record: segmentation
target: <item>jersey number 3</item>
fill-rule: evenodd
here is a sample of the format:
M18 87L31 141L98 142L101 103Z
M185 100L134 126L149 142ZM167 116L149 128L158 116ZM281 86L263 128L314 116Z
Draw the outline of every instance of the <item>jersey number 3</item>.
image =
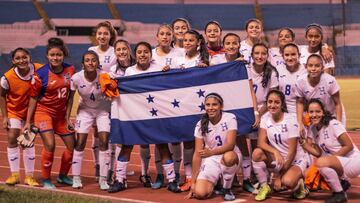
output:
M215 137L215 139L217 142L217 146L222 146L223 144L222 140L221 139L220 135L219 135Z

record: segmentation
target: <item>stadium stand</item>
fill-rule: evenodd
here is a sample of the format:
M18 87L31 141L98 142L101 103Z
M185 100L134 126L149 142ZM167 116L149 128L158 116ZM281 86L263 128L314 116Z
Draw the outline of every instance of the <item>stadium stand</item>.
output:
M38 14L31 1L26 2L8 1L0 1L0 24L11 24L17 22L28 22L32 20L38 20L42 18L38 15ZM21 15L18 14L21 13Z

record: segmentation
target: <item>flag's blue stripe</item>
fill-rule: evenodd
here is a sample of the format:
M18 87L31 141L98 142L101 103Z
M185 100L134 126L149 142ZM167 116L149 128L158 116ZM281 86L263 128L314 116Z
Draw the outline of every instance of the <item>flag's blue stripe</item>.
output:
M149 144L172 143L184 141L190 141L194 140L194 131L196 123L201 119L201 115L193 115L189 116L185 116L173 118L154 119L138 121L121 121L117 119L112 119L111 124L110 141L111 143L131 145L138 144ZM242 109L227 111L233 113L237 116L238 128L238 133L242 135L246 134L252 131L252 125L254 121L254 117L253 108L245 108L247 109Z
M122 77L118 78L118 86L121 94L132 93L140 93L152 91L156 91L179 88L183 88L203 85L217 83L234 81L246 79L248 78L246 68L243 62L236 61L234 62L212 66L208 68L199 68L197 67L185 69L175 69L165 72L158 72L148 73L126 77Z

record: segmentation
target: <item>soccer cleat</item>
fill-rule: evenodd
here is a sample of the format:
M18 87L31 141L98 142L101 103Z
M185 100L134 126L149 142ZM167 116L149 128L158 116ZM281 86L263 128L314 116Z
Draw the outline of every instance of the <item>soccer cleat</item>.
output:
M108 190L110 187L107 182L106 177L100 177L99 180L99 185L101 190Z
M158 174L156 180L151 186L152 189L159 189L164 186L164 175L162 174Z
M5 183L8 185L15 185L19 183L20 183L20 177L19 173L12 173L8 179L6 179Z
M179 193L181 192L180 188L177 183L176 181L173 181L169 183L167 189L172 192L175 193Z
M46 189L55 190L56 188L54 184L52 183L50 179L46 179L42 181L43 185L43 188Z
M333 192L332 196L325 200L325 203L342 203L347 202L347 196L345 192L343 191L339 192Z
M186 178L184 184L182 184L180 188L182 192L189 191L190 190L192 185L192 181L191 178Z
M224 189L224 200L227 201L231 201L235 200L235 196L232 192L231 189Z
M305 184L302 182L299 187L293 194L293 196L294 198L299 200L304 199L309 195L309 191Z
M72 186L73 184L73 183L72 179L67 176L68 175L63 174L59 174L58 178L57 176L57 181L59 184L63 184Z
M73 180L72 188L76 189L80 189L83 188L82 181L81 182L81 177L79 176L75 176L74 175Z
M213 192L217 195L223 195L224 193L224 189L221 183L221 180L219 179L214 187L214 188Z
M28 175L27 174L24 180L24 183L27 185L36 187L40 185L39 184L33 177L34 176Z
M243 190L249 192L249 193L253 193L255 190L255 189L250 180L251 179L245 179L247 180L243 180Z
M265 184L261 186L259 192L255 197L255 200L258 201L264 201L271 192L271 189L269 185L267 184Z
M100 166L101 165L97 164L95 166L95 174L96 182L100 181L99 180L100 174Z
M345 192L351 187L351 183L348 181L344 179L341 179L340 182L342 186L344 192Z
M115 184L112 184L108 190L109 193L114 193L125 190L127 187L126 188L126 184L123 183L116 180L114 183Z
M140 182L144 184L142 185L147 188L148 188L152 187L151 178L149 175L141 175L139 178Z

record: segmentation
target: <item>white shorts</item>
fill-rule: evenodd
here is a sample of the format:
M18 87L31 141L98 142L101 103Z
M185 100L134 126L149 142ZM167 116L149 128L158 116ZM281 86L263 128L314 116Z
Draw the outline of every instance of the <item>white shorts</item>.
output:
M94 126L95 122L98 129L98 132L110 132L110 123L109 112L105 111L91 110L87 109L87 110L83 109L79 110L77 115L75 129L77 133L88 133L90 129Z
M8 127L8 128L17 129L22 129L24 125L24 121L16 118L9 118Z
M308 154L305 154L305 157L297 158L296 157L292 163L292 166L298 166L300 169L304 177L306 173L305 173L307 169L310 165L310 158ZM278 172L282 169L281 168L276 166L276 161L274 161L271 163L275 165L275 167L274 168L270 168L269 171L276 173L280 173Z
M360 162L360 154L359 154L352 157L348 157L336 156L340 162L343 168L344 174L343 172L343 177L348 178L354 178L359 176L360 174L360 166L359 168Z
M216 184L217 181L222 173L224 168L221 162L223 155L216 155L214 156L213 156L202 159L202 163L201 164L199 173L197 179L207 180L215 184ZM238 155L239 162L238 167L242 166L241 165L242 158L240 153L238 153L234 152Z

